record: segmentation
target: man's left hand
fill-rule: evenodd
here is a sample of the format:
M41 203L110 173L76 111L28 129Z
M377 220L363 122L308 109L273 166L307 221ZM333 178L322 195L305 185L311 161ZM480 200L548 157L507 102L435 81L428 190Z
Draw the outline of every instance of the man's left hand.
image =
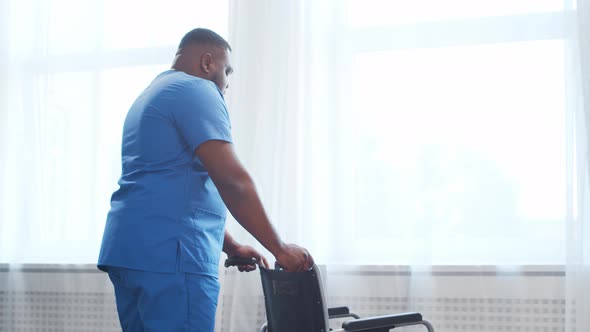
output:
M266 268L269 268L269 265L265 257L263 256L256 250L252 247L247 245L241 245L236 247L234 251L229 254L228 253L228 257L254 258L255 259ZM240 272L248 272L252 271L256 269L256 265L252 264L253 265L241 265L237 267Z

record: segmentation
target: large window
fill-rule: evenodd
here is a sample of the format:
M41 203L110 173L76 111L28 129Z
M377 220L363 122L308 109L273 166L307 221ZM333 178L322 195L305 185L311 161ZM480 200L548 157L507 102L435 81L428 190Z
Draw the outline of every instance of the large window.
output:
M327 263L388 264L559 264L564 262L566 135L565 127L567 42L564 16L573 10L572 0L350 0L306 2L305 15L316 16L317 22L296 45L313 46L293 53L303 57L312 54L304 93L306 127L297 172L308 175L302 195L308 215L318 258ZM120 174L119 148L123 119L131 103L155 75L169 67L182 34L195 27L208 27L228 37L228 1L175 1L172 5L159 1L13 0L3 3L0 13L0 54L5 55L2 92L10 91L2 101L2 155L11 155L1 164L0 262L95 262L112 191Z
M178 44L185 33L196 27L210 28L227 38L228 30L228 1L183 0L174 2L126 0L86 1L71 0L25 1L10 1L0 16L8 32L2 46L9 58L11 105L3 105L3 129L10 142L4 142L5 153L12 156L2 163L10 173L18 176L4 176L2 222L0 226L0 262L49 263L89 263L96 262L111 193L116 189L120 170L120 146L123 121L129 107L136 97L158 73L169 68Z
M559 264L565 261L564 241L566 153L565 148L565 35L562 23L568 4L561 0L497 1L452 0L442 1L349 0L340 18L342 35L339 43L340 57L336 65L340 76L335 84L340 91L339 111L334 116L339 133L336 146L335 181L342 189L336 198L338 208L336 236L342 245L332 259L338 261L377 264Z

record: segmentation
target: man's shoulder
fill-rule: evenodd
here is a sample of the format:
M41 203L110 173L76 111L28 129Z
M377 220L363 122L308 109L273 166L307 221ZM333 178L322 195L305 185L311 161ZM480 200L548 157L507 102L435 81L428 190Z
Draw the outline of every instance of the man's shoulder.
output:
M170 70L172 71L164 72L159 76L172 86L176 86L180 88L187 88L192 90L196 92L209 93L216 92L217 88L213 82L202 78L190 75L180 71Z
M224 105L224 98L215 84L211 81L201 78L189 75L185 73L171 70L160 74L146 91L146 97L150 100L150 104L158 108L165 108L176 109L181 105L190 105L190 108L200 108L215 105Z

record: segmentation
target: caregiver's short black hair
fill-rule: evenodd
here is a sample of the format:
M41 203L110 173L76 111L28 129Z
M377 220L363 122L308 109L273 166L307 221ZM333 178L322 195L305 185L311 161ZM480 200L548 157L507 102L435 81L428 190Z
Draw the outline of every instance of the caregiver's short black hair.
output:
M197 28L192 30L185 34L180 43L178 48L182 48L189 44L207 44L222 48L231 51L231 47L227 41L222 37L213 31L208 29L202 28Z

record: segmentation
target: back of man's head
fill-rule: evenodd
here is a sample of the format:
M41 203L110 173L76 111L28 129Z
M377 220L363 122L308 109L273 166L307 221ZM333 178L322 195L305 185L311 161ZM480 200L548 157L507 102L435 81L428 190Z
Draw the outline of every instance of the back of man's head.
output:
M181 49L189 45L193 44L210 45L231 51L231 47L227 41L222 37L213 31L208 29L202 28L197 28L192 30L185 34L180 43L178 48Z

